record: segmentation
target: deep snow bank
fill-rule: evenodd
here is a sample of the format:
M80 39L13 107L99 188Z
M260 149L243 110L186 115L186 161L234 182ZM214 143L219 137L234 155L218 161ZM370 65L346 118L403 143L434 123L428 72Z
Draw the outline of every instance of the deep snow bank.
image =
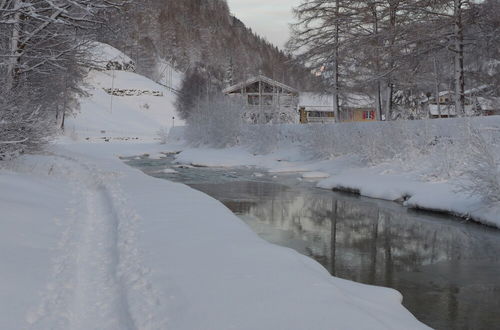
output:
M49 174L50 167L38 166L36 157L22 160L23 164L22 169L16 167L16 171L0 170L0 322L0 329L23 329L27 328L30 310L36 308L39 301L38 293L44 289L52 275L53 269L52 261L58 249L58 242L62 239L64 230L62 226L68 214L67 209L71 199L71 188L64 181Z
M0 205L3 211L8 206L15 217L0 223L1 233L18 239L2 240L2 251L8 251L12 257L0 259L0 274L4 280L3 291L19 297L17 305L1 296L1 302L9 313L1 313L0 325L10 328L51 328L56 329L81 328L92 323L102 329L138 328L205 329L412 329L425 328L400 304L401 296L394 290L358 284L332 277L319 263L292 250L270 244L261 239L219 202L186 186L150 177L121 163L115 156L125 153L136 153L140 150L159 151L157 146L60 142L50 157L26 157L20 161L23 167L29 169L25 164L38 164L30 179L20 179L19 174L1 171L0 180L24 187L11 197L9 185L0 187ZM36 200L26 214L17 212L13 206ZM18 260L31 260L35 257L40 267L34 268ZM118 271L105 281L95 274L107 274L114 270ZM30 228L27 238L24 228L17 223L25 223ZM103 234L104 246L93 240ZM54 208L54 201L62 202L64 207ZM67 200L73 193L74 203ZM93 305L102 307L94 311Z

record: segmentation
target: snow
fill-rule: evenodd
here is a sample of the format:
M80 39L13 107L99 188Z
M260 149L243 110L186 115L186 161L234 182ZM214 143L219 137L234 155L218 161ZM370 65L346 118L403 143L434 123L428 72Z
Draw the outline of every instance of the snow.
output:
M480 107L482 111L499 111L500 109L500 97L477 97L477 102Z
M148 154L148 157L153 160L158 160L166 157L165 154L159 153L155 153L157 154Z
M325 95L314 93L308 92L304 92L299 94L299 108L302 107L313 108L318 107L325 109L321 111L333 111L333 103L334 105L333 95Z
M75 116L66 119L66 131L77 135L81 138L99 138L103 137L126 138L143 138L155 139L159 130L164 127L170 128L174 125L184 125L183 121L177 117L174 106L175 95L153 81L132 72L118 71L91 71L86 81L89 92L93 97L81 99L81 105L82 111L77 112ZM162 91L164 96L160 97L147 95L133 96L112 96L106 93L102 88L111 88L112 83L117 88L156 91Z
M21 329L26 323L24 319L29 306L33 305L36 295L49 281L52 269L50 261L55 253L58 241L63 234L62 223L66 215L65 205L69 205L71 190L61 180L47 176L48 171L43 174L36 174L30 169L30 173L23 173L4 170L0 172L0 207L2 214L0 224L0 311L0 329Z
M132 65L134 64L133 60L122 52L115 48L107 44L94 41L88 45L90 56L90 60L93 66L102 70L106 69L106 66L111 62L119 63L122 67L128 65Z
M150 177L124 164L118 157L145 155L159 156L163 152L179 151L179 144L163 145L153 142L157 128L169 124L174 112L170 97L140 97L114 97L113 110L109 109L110 96L101 89L109 83L109 72L92 72L88 79L90 97L82 99L81 112L67 121L67 136L62 136L41 155L26 155L0 168L0 207L2 214L0 225L0 329L174 329L179 330L210 329L427 329L401 305L402 297L396 290L359 284L333 277L317 262L294 251L271 244L263 240L218 201L184 185ZM290 149L273 157L255 156L240 147L211 154L213 150L188 149L178 156L189 164L197 164L205 158L209 163L231 165L257 163L283 171L301 167L312 173L311 164L295 164L301 153ZM155 88L155 84L133 73L119 74L115 76L117 86L140 88ZM139 109L138 104L151 101L149 110Z
M95 86L98 86L102 88L131 89L155 91L163 91L164 87L145 77L135 73L126 71L113 70L111 71L92 71L90 74L90 79L94 79L90 83Z
M330 174L323 172L307 172L302 175L302 178L309 179L316 179L327 178L331 175Z
M319 182L317 187L328 189L337 189L357 192L361 195L369 197L394 201L404 201L404 205L412 208L428 210L452 214L467 218L472 217L478 222L500 228L500 218L497 214L500 210L500 205L487 205L478 197L472 197L464 192L458 192L456 186L448 182L423 182L411 175L391 174L381 174L380 169L374 168L369 169L359 168L355 169L347 169L332 177Z
M0 206L15 215L10 221L0 223L2 253L12 257L0 259L0 273L2 280L2 297L15 297L18 301L14 305L11 299L1 299L4 313L0 314L0 327L12 329L29 327L36 329L89 329L99 325L100 329L261 329L304 329L314 325L315 329L347 328L366 329L410 329L426 328L401 306L401 295L394 290L358 284L333 277L315 261L292 250L270 244L261 239L239 219L217 201L184 185L153 178L125 165L114 156L127 150L127 143L93 143L62 140L53 147L50 156L25 156L17 163L17 172L1 171L0 182L11 184L1 188ZM25 205L27 200L33 204L22 213L18 212L15 202ZM147 146L135 144L128 151L135 152ZM16 195L9 194L14 185L21 185ZM148 152L153 151L159 145L150 145ZM31 175L18 174L28 170ZM55 209L54 202L62 206Z

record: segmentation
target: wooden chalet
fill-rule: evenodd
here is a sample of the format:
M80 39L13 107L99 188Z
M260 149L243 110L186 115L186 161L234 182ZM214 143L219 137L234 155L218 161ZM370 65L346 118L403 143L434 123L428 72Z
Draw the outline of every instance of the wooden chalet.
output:
M332 95L323 95L315 93L301 92L300 94L298 107L299 111L299 117L300 123L324 123L335 122L335 117L333 104L334 100Z
M300 96L299 108L300 120L301 123L326 123L335 122L334 107L333 105L334 101L333 95L323 95L315 93L301 93ZM376 120L376 111L373 100L368 96L357 94L349 94L342 97L339 107L339 115L338 122L364 122Z
M350 93L342 98L340 104L341 111L339 116L341 122L369 122L377 120L375 103L373 99L369 96L364 94L360 94Z
M300 96L299 108L300 122L304 124L311 123L324 123L322 124L332 123L336 121L341 122L348 122L373 121L377 120L376 115L376 110L370 97L358 94L353 94L345 95L341 100L339 108L339 118L335 121L335 113L333 105L334 100L332 95L323 95L315 93L301 93Z
M284 84L262 75L258 75L246 81L229 87L223 90L223 93L229 97L237 99L245 105L244 117L248 122L257 124L274 123L291 123L296 121L296 112L299 92L295 89Z
M434 97L429 100L428 106L429 114L429 118L433 119L440 118L453 118L458 116L455 107L454 99L456 94L452 91L443 91L439 93L438 98ZM470 92L466 91L465 100L465 115L470 116L474 115L476 109L470 96Z

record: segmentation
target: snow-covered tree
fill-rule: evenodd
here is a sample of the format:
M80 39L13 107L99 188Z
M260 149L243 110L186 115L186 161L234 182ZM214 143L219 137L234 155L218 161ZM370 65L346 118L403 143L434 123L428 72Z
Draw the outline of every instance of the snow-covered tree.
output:
M221 148L237 145L240 141L243 133L243 105L236 102L232 102L223 95L214 95L210 98L201 98L187 120L188 125L186 126L185 137L187 141L194 145L204 145Z
M497 16L500 6L500 1L492 0L481 2L466 0L385 0L363 1L339 0L304 0L295 10L297 20L292 29L292 36L289 45L297 60L328 79L330 83L329 93L333 93L337 99L351 91L369 93L375 101L378 117L392 118L407 118L395 99L403 95L439 94L440 90L453 90L455 106L459 114L464 114L466 89L476 87L484 81L494 86L494 74L491 68L500 62L498 47L500 42L496 36L500 33Z
M495 155L490 146L486 141L479 129L475 127L469 122L466 127L468 141L465 156L465 166L464 179L461 183L460 190L467 193L472 196L481 196L483 200L489 203L495 203L500 201L500 174L498 170L498 164Z
M56 116L60 124L64 124L64 115L69 108L74 107L74 95L81 92L78 86L83 74L81 65L85 58L85 47L89 31L96 30L101 24L100 14L106 9L117 8L118 3L111 0L0 0L0 78L2 107L0 109L0 121L4 127L0 132L0 152L16 150L20 152L33 149L51 131L45 128L47 122L55 122ZM35 127L39 123L40 131Z

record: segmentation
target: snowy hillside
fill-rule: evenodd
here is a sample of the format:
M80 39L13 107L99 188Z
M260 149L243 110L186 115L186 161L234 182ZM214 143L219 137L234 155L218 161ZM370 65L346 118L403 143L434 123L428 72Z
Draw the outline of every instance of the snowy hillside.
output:
M93 42L88 46L89 54L89 60L92 67L102 70L111 69L118 69L130 71L134 71L135 67L134 61L128 56L119 50L107 44L102 43L98 42Z
M155 138L158 130L162 128L169 128L185 124L182 120L178 119L174 106L176 95L171 91L149 79L133 72L113 70L109 71L100 71L92 70L86 80L87 90L90 96L81 98L81 110L75 114L72 118L68 118L66 125L66 131L81 138L111 137L116 138L133 138L150 139ZM129 91L132 96L118 96L109 94L111 90L118 92Z

